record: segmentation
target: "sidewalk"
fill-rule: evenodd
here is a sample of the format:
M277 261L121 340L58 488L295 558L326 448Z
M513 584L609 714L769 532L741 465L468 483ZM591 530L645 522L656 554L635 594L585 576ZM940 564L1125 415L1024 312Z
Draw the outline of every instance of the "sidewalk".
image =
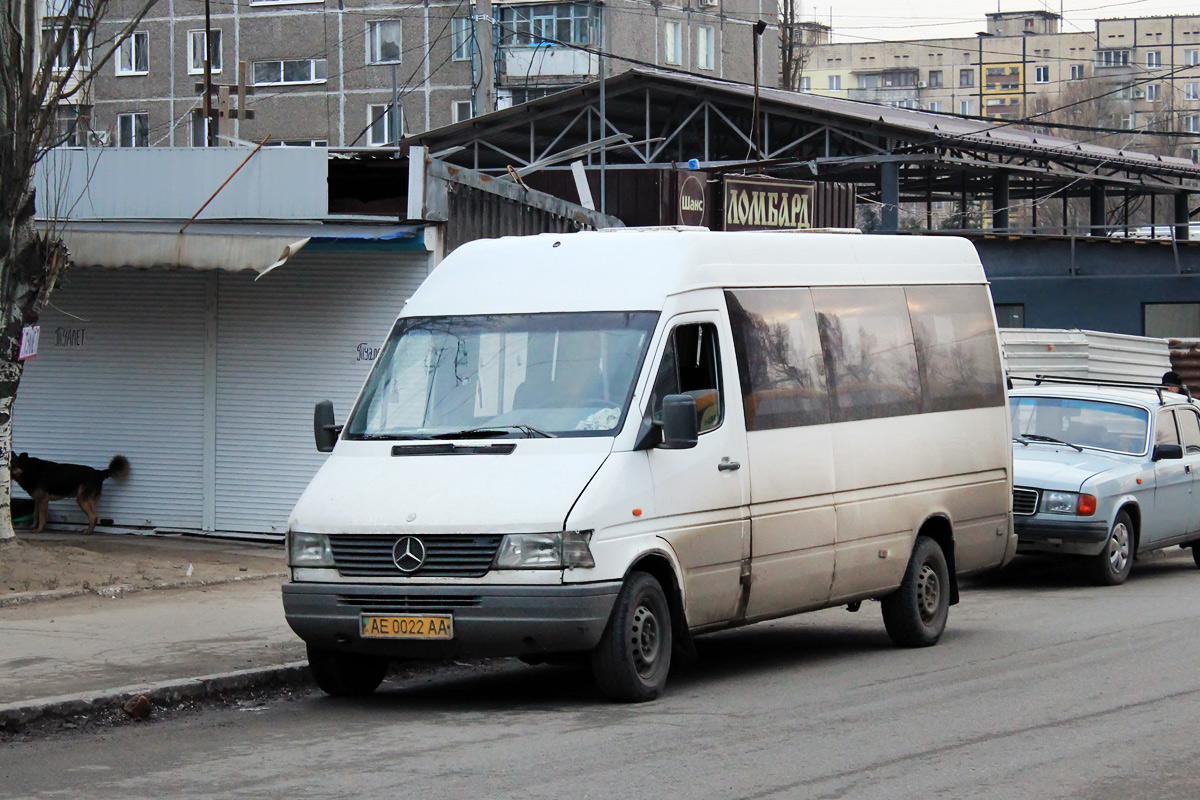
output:
M130 563L129 573L146 578L140 583L78 586L11 594L0 601L0 731L15 728L44 715L65 715L117 705L140 693L159 703L206 696L216 691L262 684L305 680L304 647L285 622L280 595L286 565L282 546L150 536L109 536L107 540L65 533L36 536L24 533L22 547L41 552L101 555L92 569L119 571L119 559ZM184 566L177 582L160 580L163 570ZM0 564L13 553L7 548L0 551ZM242 561L255 567L235 566Z

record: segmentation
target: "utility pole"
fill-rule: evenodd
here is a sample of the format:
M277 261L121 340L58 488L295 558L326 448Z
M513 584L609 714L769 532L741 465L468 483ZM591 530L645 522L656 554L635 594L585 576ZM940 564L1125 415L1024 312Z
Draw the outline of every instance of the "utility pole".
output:
M476 55L479 60L479 83L476 95L477 107L472 110L475 115L490 113L495 110L495 51L493 35L493 8L491 0L478 0L474 20L474 31L476 46Z
M202 109L204 131L205 147L211 147L214 143L214 133L212 122L212 68L211 57L212 53L211 18L210 0L205 0L204 6L205 18L204 45L204 83Z
M601 0L597 0L596 5L599 46L598 51L599 104L600 120L600 138L604 139L607 135L605 62L604 57L604 8ZM607 146L600 149L600 214L607 214L606 201L606 156Z
M211 75L207 81L195 83L195 90L202 94L202 104L205 123L205 146L218 146L230 144L223 138L231 133L228 120L252 120L256 114L248 108L247 95L254 93L254 87L247 87L247 64L243 61L238 63L236 86L212 84ZM236 108L232 105L231 98L236 98ZM214 110L213 94L216 93L216 105Z

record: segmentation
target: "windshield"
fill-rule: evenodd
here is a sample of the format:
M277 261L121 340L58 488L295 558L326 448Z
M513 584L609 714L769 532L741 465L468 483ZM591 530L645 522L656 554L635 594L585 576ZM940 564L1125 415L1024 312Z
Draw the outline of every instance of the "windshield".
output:
M655 312L589 312L401 318L396 324L346 425L345 438L463 438L614 435L622 422L659 313Z
M1055 440L1083 447L1132 454L1140 454L1146 451L1149 414L1145 409L1108 402L1054 397L1010 397L1013 436L1022 438Z

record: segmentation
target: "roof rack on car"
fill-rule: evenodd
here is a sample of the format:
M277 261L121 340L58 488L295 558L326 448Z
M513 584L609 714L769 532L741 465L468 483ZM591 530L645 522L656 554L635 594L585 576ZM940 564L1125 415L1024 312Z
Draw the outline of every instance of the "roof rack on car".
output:
M1071 376L1038 375L1034 377L1014 375L1009 376L1011 380L1018 380L1034 382L1035 387L1044 383L1051 383L1075 385L1092 385L1125 388L1152 389L1156 391L1160 404L1164 404L1162 392L1176 389L1187 398L1189 402L1195 402L1187 386L1170 386L1159 383L1149 383L1098 378L1083 378Z

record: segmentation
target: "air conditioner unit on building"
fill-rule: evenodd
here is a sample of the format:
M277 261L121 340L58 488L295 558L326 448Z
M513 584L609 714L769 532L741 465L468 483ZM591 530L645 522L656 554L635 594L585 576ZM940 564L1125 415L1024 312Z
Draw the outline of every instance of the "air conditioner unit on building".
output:
M110 133L107 131L92 131L88 133L89 145L95 147L103 147L109 145L110 141Z
M1134 99L1144 99L1147 93L1143 90L1134 90L1132 94Z
M922 80L917 82L917 86L920 90L921 89L927 88L928 85L926 81Z

